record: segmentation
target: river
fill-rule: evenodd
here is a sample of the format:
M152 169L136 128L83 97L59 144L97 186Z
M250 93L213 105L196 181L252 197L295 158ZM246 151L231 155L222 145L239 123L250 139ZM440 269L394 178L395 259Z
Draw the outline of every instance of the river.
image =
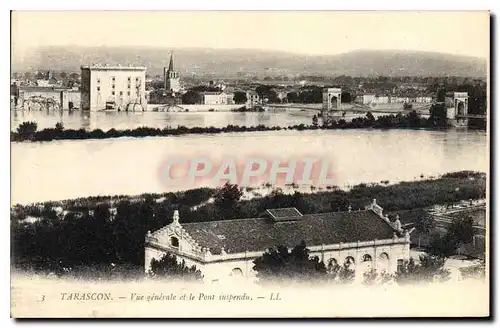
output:
M12 143L12 203L19 203L67 199L95 195L138 194L148 192L161 192L179 190L179 186L166 185L161 173L166 160L175 156L190 158L201 155L216 158L227 156L243 160L251 156L286 159L299 158L306 156L327 159L333 174L334 184L343 187L364 182L397 181L418 179L421 174L426 177L459 170L469 170L488 171L488 159L487 136L485 132L452 130L448 131L400 130L348 130L322 131L273 131L246 133L232 133L212 135L187 135L172 137L127 138L96 140L70 140L39 143Z
M112 128L117 130L128 129L133 129L143 126L158 128L183 126L190 127L224 127L228 125L253 126L259 125L284 127L301 124L311 125L312 117L318 112L314 110L303 110L295 108L272 109L268 112L232 112L228 111L208 112L87 112L77 111L73 112L65 111L11 111L11 130L15 131L22 122L31 121L37 122L39 129L54 128L56 123L61 122L68 129L78 129L83 128L88 130L99 129L106 131ZM355 117L365 116L365 114L347 114L343 118L349 120ZM375 117L388 114L373 113Z
M192 112L86 112L52 111L48 112L42 111L11 111L11 129L15 130L23 121L34 121L38 123L38 129L53 128L57 122L62 122L65 128L72 129L83 129L91 130L99 128L105 131L113 128L117 130L124 129L134 129L141 126L158 128L183 126L190 127L223 127L229 124L238 125L254 126L260 124L268 126L289 126L303 123L311 124L314 112L297 110L291 111L279 110L275 112Z

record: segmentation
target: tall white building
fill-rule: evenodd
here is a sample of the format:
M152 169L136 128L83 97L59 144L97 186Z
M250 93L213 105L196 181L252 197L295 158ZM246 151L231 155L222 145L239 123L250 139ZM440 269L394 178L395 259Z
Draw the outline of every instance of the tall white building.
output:
M145 87L145 81L146 67L93 65L91 66L81 66L81 109L84 110L96 111L108 109L127 110L145 110L147 106Z

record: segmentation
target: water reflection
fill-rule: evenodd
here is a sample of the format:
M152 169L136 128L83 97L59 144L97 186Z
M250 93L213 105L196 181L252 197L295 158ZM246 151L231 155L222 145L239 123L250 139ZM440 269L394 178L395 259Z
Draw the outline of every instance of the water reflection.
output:
M91 112L83 112L79 111L71 112L52 111L48 112L42 111L11 111L11 129L15 130L23 121L37 121L39 129L48 128L53 128L57 122L62 122L66 128L77 129L83 128L88 129L95 129L99 128L105 131L111 129L133 129L142 126L158 128L173 127L180 125L191 127L223 127L229 124L253 126L261 124L268 126L289 126L299 124L311 124L314 112L296 112L282 111L258 113L252 112L243 113L233 112Z

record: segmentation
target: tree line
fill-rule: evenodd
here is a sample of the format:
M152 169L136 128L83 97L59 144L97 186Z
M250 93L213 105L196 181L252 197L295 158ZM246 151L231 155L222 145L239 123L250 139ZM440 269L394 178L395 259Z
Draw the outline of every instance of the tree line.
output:
M160 128L140 127L135 129L117 130L113 128L107 131L96 129L89 131L82 128L77 130L64 128L63 123L57 123L55 128L46 128L38 131L38 123L30 121L21 123L15 130L10 132L10 140L14 142L27 141L77 140L88 139L103 139L125 137L172 136L191 134L213 134L237 132L275 131L286 130L295 130L299 131L325 129L359 129L363 128L378 129L443 129L449 127L447 122L444 108L434 105L431 109L431 114L429 118L420 117L414 110L408 114L384 115L375 118L369 111L365 117L353 118L350 122L343 119L324 121L319 125L318 115L314 116L310 125L301 124L284 127L259 125L255 126L247 126L229 125L225 127L195 127L189 128L184 126ZM477 128L486 129L485 123Z

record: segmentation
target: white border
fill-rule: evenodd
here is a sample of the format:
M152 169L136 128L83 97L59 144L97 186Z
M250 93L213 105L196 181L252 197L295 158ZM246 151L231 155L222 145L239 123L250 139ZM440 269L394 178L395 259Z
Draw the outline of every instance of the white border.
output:
M6 9L25 10L179 10L487 10L491 10L493 14L498 12L499 1L476 0L472 1L459 0L443 2L432 0L424 0L407 2L395 1L351 0L347 1L289 0L281 2L272 2L268 0L255 0L244 2L213 0L183 0L176 3L167 3L159 4L159 1L147 0L135 1L127 0L105 3L101 0L71 1L57 1L43 2L35 0L19 0L12 3L13 8L2 8L3 17L0 21L4 36L10 35L10 14ZM2 257L6 263L4 267L8 267L10 258L10 235L8 211L10 207L10 196L9 176L2 185L2 208L4 229L1 229L4 244L2 248ZM10 143L7 137L10 130L10 110L4 108L0 120L5 138L1 142L2 153L1 170L6 176L10 171ZM2 315L3 323L9 326L16 323L12 320L5 320L10 317L10 278L7 270L2 270L2 309L6 312ZM2 50L2 80L4 84L0 90L5 106L7 108L8 88L7 76L10 76L10 45L5 41ZM500 224L496 223L496 232L491 232L492 236L497 235ZM5 7L12 4L3 0L0 6ZM425 322L421 325L430 326L440 324ZM61 325L69 327L72 323L60 323ZM497 123L492 121L492 127L498 128ZM41 323L50 327L53 322ZM498 253L494 261L498 264ZM105 323L91 322L95 324L101 325ZM168 325L178 325L171 321ZM493 75L498 76L497 68ZM263 326L268 325L260 322L258 324ZM493 108L497 109L496 100ZM165 323L158 323L158 325L165 325ZM497 58L491 58L493 62ZM500 204L500 200L494 203ZM493 39L497 40L496 34ZM491 281L496 280L494 276ZM343 324L337 322L333 324Z

